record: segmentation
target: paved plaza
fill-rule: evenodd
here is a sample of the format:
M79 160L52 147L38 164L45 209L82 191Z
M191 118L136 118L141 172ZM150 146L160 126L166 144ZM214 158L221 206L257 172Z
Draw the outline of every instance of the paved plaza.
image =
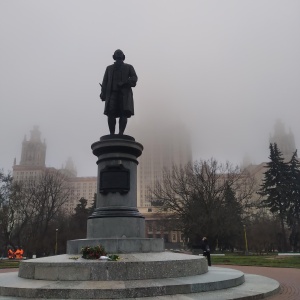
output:
M224 265L222 266L218 265L218 267L227 267L238 270L248 274L255 274L265 276L277 280L280 284L280 292L276 295L268 298L268 300L300 300L300 269L288 268L278 268L264 267L242 266L231 266Z

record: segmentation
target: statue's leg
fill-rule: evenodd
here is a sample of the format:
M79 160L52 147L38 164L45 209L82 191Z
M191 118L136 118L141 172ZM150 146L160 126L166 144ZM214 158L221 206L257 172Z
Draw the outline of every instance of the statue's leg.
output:
M123 116L122 115L119 119L119 134L122 135L123 135L124 132L127 124L127 117Z
M108 116L108 124L110 133L112 136L115 132L116 118L112 116Z

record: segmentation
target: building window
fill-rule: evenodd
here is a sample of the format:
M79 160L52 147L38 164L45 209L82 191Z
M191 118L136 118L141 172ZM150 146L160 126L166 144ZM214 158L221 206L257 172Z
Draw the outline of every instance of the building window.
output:
M177 238L175 233L173 233L172 236L172 242L177 242Z

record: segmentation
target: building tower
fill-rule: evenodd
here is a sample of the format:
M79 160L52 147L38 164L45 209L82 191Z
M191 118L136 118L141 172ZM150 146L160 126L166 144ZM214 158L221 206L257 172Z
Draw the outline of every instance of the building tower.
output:
M191 144L188 132L187 131L183 124L172 122L164 125L164 128L160 127L159 122L157 124L153 124L153 126L143 129L142 134L136 133L144 146L144 151L142 156L139 161L140 164L138 170L138 207L152 207L150 199L150 190L154 185L156 181L162 179L164 170L171 170L173 166L182 167L192 161L192 157Z
M41 141L41 134L38 128L38 126L34 126L33 130L31 130L30 140L27 141L26 134L22 143L21 159L19 166L16 162L16 158L14 161L13 170L13 176L14 180L20 181L32 178L36 178L42 174L46 169L45 161L46 157L46 143Z
M62 173L68 177L72 178L77 177L77 171L74 163L71 157L69 157L66 162L65 166L62 166L61 173Z
M279 149L282 153L285 160L285 161L289 161L291 158L296 149L294 136L290 128L288 134L285 130L285 126L282 122L281 120L277 120L274 127L274 135L270 136L270 143L276 143Z
M46 147L45 140L43 143L41 140L41 133L38 128L38 126L34 126L33 130L31 130L31 134L30 138L27 142L26 135L25 136L22 144L22 148L20 165L22 166L26 166L45 167L46 151Z

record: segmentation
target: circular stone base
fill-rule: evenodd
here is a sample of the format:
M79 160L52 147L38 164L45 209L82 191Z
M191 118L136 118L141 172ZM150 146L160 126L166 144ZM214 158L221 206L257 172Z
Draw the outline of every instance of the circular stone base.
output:
M20 261L19 272L19 277L30 279L45 280L52 280L71 281L75 280L88 281L103 281L136 280L170 278L192 276L203 274L208 271L207 262L204 257L168 252L162 252L160 253L146 253L120 254L120 261L113 261L91 260L84 259L79 256L69 255L61 255L24 261Z

